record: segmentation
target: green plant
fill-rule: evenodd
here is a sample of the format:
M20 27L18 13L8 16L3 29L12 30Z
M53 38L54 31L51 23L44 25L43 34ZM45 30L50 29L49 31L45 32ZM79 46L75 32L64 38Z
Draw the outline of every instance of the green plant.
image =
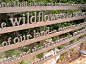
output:
M62 55L61 53L60 59L63 60L66 54L67 53L63 53Z
M26 62L22 61L17 64L26 64L24 63Z

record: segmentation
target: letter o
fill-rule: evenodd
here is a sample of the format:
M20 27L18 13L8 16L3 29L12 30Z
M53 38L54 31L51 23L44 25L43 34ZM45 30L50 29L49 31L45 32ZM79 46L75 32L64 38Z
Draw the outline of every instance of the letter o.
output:
M5 40L2 44L3 47L5 47L4 45L5 43L7 47L7 42Z
M14 39L14 44L21 42L19 41L21 40L17 37L15 38ZM18 40L18 42L15 41Z

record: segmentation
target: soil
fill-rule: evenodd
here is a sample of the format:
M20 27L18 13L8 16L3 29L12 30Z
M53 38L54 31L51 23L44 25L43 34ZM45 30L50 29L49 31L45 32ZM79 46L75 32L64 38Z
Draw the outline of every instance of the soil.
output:
M57 64L69 64L71 62L76 60L77 59L78 59L79 52L76 50L78 50L80 46L76 46L78 47L74 48L74 51L72 51L72 55L71 56L71 51L68 51L65 56L63 60L59 59L57 62Z

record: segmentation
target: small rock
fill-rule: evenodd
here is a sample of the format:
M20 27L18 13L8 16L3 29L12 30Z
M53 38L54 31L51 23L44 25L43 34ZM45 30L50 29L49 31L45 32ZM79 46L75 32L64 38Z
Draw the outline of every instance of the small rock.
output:
M66 56L69 58L70 58L70 55Z
M58 62L61 62L61 60L58 60Z

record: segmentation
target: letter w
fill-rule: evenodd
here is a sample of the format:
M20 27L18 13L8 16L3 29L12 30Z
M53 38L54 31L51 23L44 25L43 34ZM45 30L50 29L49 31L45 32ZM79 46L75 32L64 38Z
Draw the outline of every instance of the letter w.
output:
M13 26L13 27L17 25L18 26L19 26L21 19L21 17L20 17L18 22L17 18L16 17L14 22L13 19L14 18L9 18L9 19L11 22Z

